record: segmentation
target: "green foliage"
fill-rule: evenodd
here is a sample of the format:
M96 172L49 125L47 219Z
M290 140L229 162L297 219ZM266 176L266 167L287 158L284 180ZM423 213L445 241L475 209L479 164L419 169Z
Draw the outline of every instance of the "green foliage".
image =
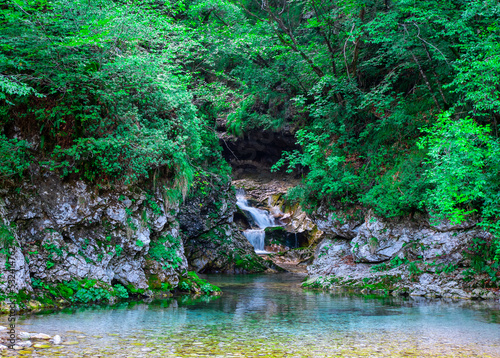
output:
M196 293L205 294L203 295L215 294L221 291L218 287L211 284L207 281L198 277L198 275L193 271L187 273L186 277L182 278L179 282L178 288L182 291L190 291Z
M122 245L116 245L115 248L116 257L119 257L121 254L123 250L124 249L120 246Z
M382 263L374 265L370 268L371 273L372 272L380 272L385 271L389 269L387 265L388 264Z
M433 127L423 130L428 134L420 140L419 146L428 148L427 170L426 175L434 186L433 190L428 190L424 202L438 220L448 219L453 223L461 223L473 214L482 218L480 225L492 233L496 239L494 245L495 260L500 261L500 226L498 220L500 212L499 198L500 188L500 181L498 175L500 168L500 144L497 138L492 137L490 127L480 125L470 117L454 119L450 113L444 113Z
M14 237L15 224L7 225L3 218L4 217L0 217L0 253L4 255L6 259L5 262L5 269L8 270L11 268L11 264L9 262L12 253L11 248L16 244L15 235Z
M43 245L43 246L47 252L56 254L57 257L62 257L63 255L63 250L54 244L50 242L48 242Z
M409 263L409 260L406 258L402 258L402 259L397 256L395 256L387 263L382 263L374 265L370 268L371 273L372 272L379 272L389 270Z
M35 297L40 300L48 302L57 299L63 299L69 302L76 303L95 303L103 301L107 301L113 296L119 299L127 299L129 296L127 290L122 285L118 284L114 285L113 287L103 282L94 279L90 280L89 279L65 281L58 283L46 283L39 279L32 278L31 281L32 286L35 290Z
M392 168L376 179L376 184L362 196L360 200L365 204L374 208L375 213L383 217L403 216L411 212L422 208L421 202L422 198L429 186L428 182L422 179L424 173L424 169L421 163L424 157L420 151L411 155L404 156Z
M489 130L477 124L470 118L461 119L457 121L452 119L450 113L445 113L439 117L439 121L431 128L424 130L429 134L420 141L421 148L428 147L429 158L427 162L429 166L427 173L430 182L436 186L430 191L427 200L428 207L450 219L454 223L460 223L468 216L478 210L473 206L474 201L482 200L485 194L486 181L491 178L484 170L488 163L488 159L492 154L491 138L487 134Z
M415 261L411 261L408 266L408 270L411 276L416 276L422 273L423 271L417 266L417 262Z
M0 181L13 180L21 175L34 160L28 142L5 136L15 126L21 128L21 136L32 138L38 134L36 165L55 170L63 176L71 175L102 184L115 183L134 184L146 179L161 180L167 189L179 191L184 198L189 188L194 167L208 165L215 174L225 169L214 130L205 124L205 113L198 114L193 102L193 90L188 88L192 75L181 66L187 62L176 61L191 50L181 27L175 23L173 16L186 10L184 6L159 5L147 2L130 4L101 1L75 1L59 0L47 3L1 1L4 24L0 30L0 148L0 155L5 159L0 166Z
M129 298L129 296L128 292L124 286L120 284L116 284L113 286L114 288L112 295L117 297L119 299L125 299Z
M163 265L163 269L177 269L182 262L182 258L178 256L178 251L181 245L180 238L176 238L170 235L161 236L155 240L151 241L149 249L148 254L152 259L159 262Z
M492 240L480 238L474 238L471 244L464 253L465 256L471 260L471 268L468 272L472 274L472 272L481 274L482 273L488 274L489 277L494 286L498 286L498 282L500 279L500 264L495 257L497 247ZM464 276L469 276L466 272Z
M24 172L31 165L31 156L29 152L30 146L26 141L15 139L9 139L4 135L0 133L0 156L2 160L0 163L0 181L3 182L16 179L22 177Z

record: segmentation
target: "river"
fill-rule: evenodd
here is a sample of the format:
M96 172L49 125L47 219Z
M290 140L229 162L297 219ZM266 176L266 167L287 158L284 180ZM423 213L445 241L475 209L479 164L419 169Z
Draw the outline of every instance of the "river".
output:
M301 276L289 274L268 275L206 275L211 282L221 287L224 293L222 297L194 300L186 296L147 303L125 303L113 306L74 307L55 312L33 314L20 317L17 327L28 331L62 335L64 340L73 344L37 350L31 356L42 356L78 357L82 356L143 357L232 357L404 357L500 357L500 304L492 302L449 301L418 298L364 297L347 294L335 294L302 290L300 286ZM6 324L5 316L0 321Z

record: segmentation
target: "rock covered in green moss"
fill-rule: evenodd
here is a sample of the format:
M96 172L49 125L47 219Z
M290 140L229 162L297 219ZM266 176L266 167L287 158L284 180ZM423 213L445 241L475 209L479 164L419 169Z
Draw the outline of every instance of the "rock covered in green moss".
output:
M16 282L11 292L32 292L32 279L53 286L67 282L78 281L86 279L95 280L111 286L118 283L124 286L130 285L136 289L149 290L149 278L153 277L161 283L167 283L173 287L177 285L179 276L188 268L176 218L179 203L171 203L159 187L147 189L135 187L120 187L100 189L88 185L82 181L61 180L57 176L49 174L39 178L35 183L22 183L19 190L6 191L0 207L2 223L10 225L15 236L11 249L15 255L10 255L10 261L14 263ZM5 254L0 254L0 273L6 274ZM61 296L54 296L65 298L65 294L61 291Z
M434 297L471 298L500 298L497 293L500 280L500 264L494 260L494 251L489 234L475 227L473 222L457 226L445 222L438 225L431 224L429 217L421 214L411 217L390 219L380 218L367 211L364 221L354 216L350 222L347 216L340 217L335 212L321 218L318 223L330 237L323 240L316 248L314 262L308 268L308 272L315 287L334 289L341 287L353 287L371 292L375 287L390 293ZM476 294L471 292L478 286L486 291ZM386 283L388 277L398 278L396 282Z
M235 193L231 187L231 182L204 193L192 196L186 200L179 213L179 220L187 259L192 270L203 273L214 272L240 273L249 272L263 272L269 268L265 261L256 254L253 247L236 227L232 220L234 214L236 210L236 200Z

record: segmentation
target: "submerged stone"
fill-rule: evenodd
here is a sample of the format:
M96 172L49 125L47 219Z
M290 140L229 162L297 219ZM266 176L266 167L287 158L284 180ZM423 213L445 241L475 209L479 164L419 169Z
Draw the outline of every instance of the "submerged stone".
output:
M35 348L39 348L44 349L53 347L51 345L39 343L36 343L32 346Z

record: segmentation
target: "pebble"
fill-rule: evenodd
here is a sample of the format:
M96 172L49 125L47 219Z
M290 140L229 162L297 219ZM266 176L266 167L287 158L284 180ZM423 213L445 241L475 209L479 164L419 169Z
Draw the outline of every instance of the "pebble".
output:
M63 345L76 345L80 343L77 341L69 341L67 342L62 342Z
M14 345L12 348L15 350L22 350L24 347L18 345Z
M46 334L40 333L37 334L33 335L32 334L31 338L36 339L40 339L47 340L51 338L52 337Z
M28 340L27 341L21 342L20 342L16 345L23 347L30 347L32 346L32 342Z
M56 345L58 345L62 343L62 339L60 335L56 335L50 340Z
M0 350L8 349L8 347L4 345L1 345L0 343Z
M144 352L150 352L154 350L154 348L150 348L144 347L146 348L142 348L141 351Z
M22 331L18 333L18 338L23 339L29 339L33 336L31 334L27 332Z
M4 326L0 326L0 332L3 331L7 330L8 328Z
M50 348L51 346L51 345L39 343L37 343L32 346L35 348Z

